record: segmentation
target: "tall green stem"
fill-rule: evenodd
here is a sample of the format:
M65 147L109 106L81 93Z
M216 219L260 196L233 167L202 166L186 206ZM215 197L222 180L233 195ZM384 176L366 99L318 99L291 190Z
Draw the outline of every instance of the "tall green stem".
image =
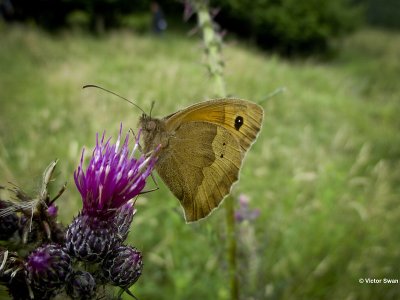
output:
M239 286L237 274L236 269L237 271L237 262L236 257L237 259L236 252L237 252L235 223L234 212L234 200L232 196L228 196L225 202L226 217L227 235L227 250L228 254L229 272L230 290L231 298L229 299L238 300L239 298Z
M205 52L206 52L207 61L206 65L213 80L215 85L215 91L219 97L225 97L226 95L225 82L223 76L223 61L221 55L221 50L222 46L221 39L215 31L213 24L206 2L201 0L197 0L199 1L194 1L197 13L199 26L202 31Z
M226 97L226 92L225 81L223 75L223 62L221 53L222 47L221 39L215 29L206 1L202 0L193 0L192 2L196 10L198 18L198 23L202 33L207 61L206 65L213 80L215 87L215 91L218 97ZM225 201L225 202L227 237L227 253L229 269L230 295L230 299L235 300L239 300L239 290L238 279L236 270L237 266L236 254L237 250L235 231L234 204L234 200L230 195Z

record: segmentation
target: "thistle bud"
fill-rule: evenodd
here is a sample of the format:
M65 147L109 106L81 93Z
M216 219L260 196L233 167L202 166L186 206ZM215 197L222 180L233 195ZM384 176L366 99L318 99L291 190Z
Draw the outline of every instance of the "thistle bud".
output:
M107 256L104 260L102 265L103 275L111 284L121 287L128 287L132 285L137 281L140 276L142 272L143 265L142 256L140 252L135 248L127 246L120 246L113 249Z
M95 280L92 275L88 272L84 271L75 271L70 277L68 281L66 290L68 295L73 299L86 300L94 299L96 292L96 284Z
M44 299L49 298L58 290L64 287L66 280L72 271L71 260L70 256L57 244L49 244L38 248L29 255L26 262L26 267L29 281L36 298Z

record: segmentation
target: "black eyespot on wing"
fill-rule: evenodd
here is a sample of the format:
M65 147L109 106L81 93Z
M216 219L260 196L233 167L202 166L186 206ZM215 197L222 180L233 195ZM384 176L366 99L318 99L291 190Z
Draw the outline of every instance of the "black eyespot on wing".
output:
M221 153L220 158L223 158L225 156L222 154Z
M236 130L239 130L243 124L244 122L243 117L241 116L237 116L235 120L235 122L234 126Z
M223 145L224 146L227 144L224 142Z

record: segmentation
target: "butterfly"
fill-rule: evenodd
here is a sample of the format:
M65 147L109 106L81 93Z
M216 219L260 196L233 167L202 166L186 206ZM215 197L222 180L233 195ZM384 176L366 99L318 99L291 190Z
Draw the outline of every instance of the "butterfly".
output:
M232 186L238 179L243 160L247 152L256 139L262 124L264 112L262 107L252 102L239 99L224 98L200 102L160 119L143 114L139 121L139 125L142 129L142 137L145 154L159 147L158 158L155 168L160 177L180 202L183 208L186 221L193 222L208 216L222 201L230 192Z

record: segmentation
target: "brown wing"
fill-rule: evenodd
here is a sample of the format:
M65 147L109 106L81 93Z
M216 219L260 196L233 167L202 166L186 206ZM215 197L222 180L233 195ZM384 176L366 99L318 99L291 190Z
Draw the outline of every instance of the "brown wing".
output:
M177 129L182 123L196 121L209 122L223 127L229 131L238 141L243 152L246 152L250 146L256 139L258 133L261 127L264 113L262 107L254 103L245 100L225 98L223 99L216 99L198 103L169 116L165 118L167 130L170 132Z
M160 176L173 193L180 201L185 213L185 217L187 222L195 221L205 217L220 204L222 200L230 191L232 185L237 179L243 156L238 140L223 127L211 123L203 122L187 122L182 124L172 137L170 137L167 148L161 152L159 159L156 165L156 169Z

